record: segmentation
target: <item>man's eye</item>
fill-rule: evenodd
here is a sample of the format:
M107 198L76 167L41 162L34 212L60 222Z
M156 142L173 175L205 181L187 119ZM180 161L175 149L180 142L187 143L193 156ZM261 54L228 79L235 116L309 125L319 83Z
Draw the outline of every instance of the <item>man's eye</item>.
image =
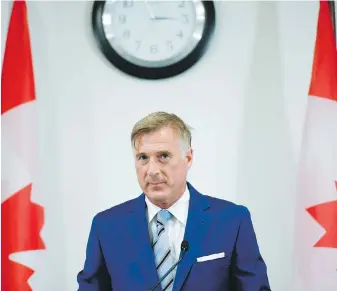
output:
M165 159L169 157L168 154L162 154L161 157Z
M145 160L147 157L145 155L139 156L138 160L139 159L140 160Z

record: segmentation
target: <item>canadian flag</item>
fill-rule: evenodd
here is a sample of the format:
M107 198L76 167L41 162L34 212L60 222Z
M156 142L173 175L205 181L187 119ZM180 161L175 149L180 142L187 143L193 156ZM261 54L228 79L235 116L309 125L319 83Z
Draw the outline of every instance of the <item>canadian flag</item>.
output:
M36 117L35 108L36 104L31 50L26 5L25 1L15 1L13 4L11 17L9 25L2 71L1 98L2 146L2 163L1 224L1 291L23 291L32 290L29 280L34 272L31 267L34 263L34 251L44 249L45 245L40 236L40 232L44 222L44 209L34 201L37 170L37 152Z
M328 2L321 0L319 12L313 65L302 145L302 153L300 162L299 175L297 212L296 245L295 254L298 260L298 272L301 287L295 290L312 291L337 291L337 285L337 53L335 35L333 29L332 21L329 11Z

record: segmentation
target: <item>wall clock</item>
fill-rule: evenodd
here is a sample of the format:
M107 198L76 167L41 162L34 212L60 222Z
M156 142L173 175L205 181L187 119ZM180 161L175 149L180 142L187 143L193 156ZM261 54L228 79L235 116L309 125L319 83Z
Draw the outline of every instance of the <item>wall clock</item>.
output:
M196 1L192 0L178 1L147 1L133 0L125 1L110 0L106 1L94 1L92 16L92 25L95 38L101 50L105 56L115 67L128 74L139 78L150 79L160 79L175 76L185 71L195 64L203 55L213 33L215 25L215 10L213 1Z

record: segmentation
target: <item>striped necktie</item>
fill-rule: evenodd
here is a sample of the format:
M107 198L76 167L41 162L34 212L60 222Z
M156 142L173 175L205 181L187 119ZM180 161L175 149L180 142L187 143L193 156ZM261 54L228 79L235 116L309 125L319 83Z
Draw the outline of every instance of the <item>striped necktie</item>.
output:
M169 211L164 209L158 212L156 221L157 225L157 230L154 235L154 239L152 245L155 257L156 266L159 277L160 278L171 268L174 263L169 242L169 239L167 231L167 223L172 216L172 215ZM172 272L161 282L162 290L165 291L170 291L172 290L174 278L173 278Z

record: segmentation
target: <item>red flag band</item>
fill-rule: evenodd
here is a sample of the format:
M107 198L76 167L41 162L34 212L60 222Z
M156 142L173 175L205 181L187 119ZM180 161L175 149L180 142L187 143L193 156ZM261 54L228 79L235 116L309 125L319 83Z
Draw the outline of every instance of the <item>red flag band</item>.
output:
M27 16L27 10L25 1L14 1L8 31L5 51L2 72L1 102L2 110L2 175L1 232L1 250L2 254L1 263L1 291L22 291L33 290L27 281L34 272L30 267L11 260L14 253L44 249L45 245L40 236L40 232L44 222L44 208L31 201L34 184L33 177L34 177L33 169L37 166L34 164L35 140L33 125L30 121L34 118L32 108L35 104L35 91L31 50Z
M314 291L320 290L335 291L337 284L337 155L337 58L336 41L331 18L327 1L320 1L314 56L309 94L299 168L298 199L296 216L297 220L296 237L296 246L297 268L301 283L297 290Z

